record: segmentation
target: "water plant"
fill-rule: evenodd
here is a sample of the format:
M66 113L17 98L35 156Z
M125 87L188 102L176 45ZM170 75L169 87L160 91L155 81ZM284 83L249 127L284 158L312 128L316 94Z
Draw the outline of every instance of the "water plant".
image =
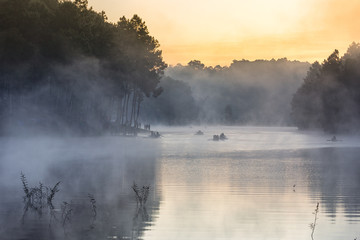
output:
M39 181L39 186L29 187L28 182L24 173L21 172L20 178L23 186L23 190L25 194L23 198L24 204L24 216L29 209L34 210L35 210L41 217L43 208L47 207L51 210L54 210L53 201L55 195L59 190L59 188L60 182L58 182L53 186L55 187L46 187L40 182Z
M60 182L57 182L54 186L53 188L49 187L46 187L47 191L47 204L52 211L54 208L53 204L53 200L55 196L55 195L59 190L59 186Z
M319 210L319 202L318 202L315 209L313 213L314 215L314 220L310 225L310 227L312 231L311 236L312 240L314 239L313 237L317 223L317 221L318 217L317 217Z
M97 215L96 206L96 201L93 195L92 194L88 194L88 198L90 199L91 207L93 214L93 219L95 220Z
M71 219L72 209L71 204L67 203L68 202L64 201L61 206L61 210L62 216L61 214L62 222L62 226L65 227L66 223L71 221Z
M60 191L59 187L61 182L57 182L53 187L48 187L40 182L38 186L30 187L25 174L21 172L20 178L22 183L23 190L25 194L23 197L24 203L24 210L22 218L22 222L24 225L27 212L30 210L34 211L39 217L42 217L44 210L48 210L46 212L49 218L49 227L52 227L53 222L57 226L62 226L66 237L68 228L73 229L76 224L71 224L73 217L76 223L81 219L81 223L86 219L90 220L89 215L91 210L91 219L90 230L95 229L95 222L97 215L97 203L94 196L90 192L87 196L90 202L90 209L88 206L88 201L80 203L71 201L70 202L63 201L61 205L57 207L54 201L56 194ZM147 197L147 193L142 193L144 192L141 188L139 191L144 200L141 202L146 202Z
M150 187L150 185L145 185L140 188L134 181L132 188L135 193L135 197L138 205L139 203L140 205L141 206L142 206L146 204L148 198Z

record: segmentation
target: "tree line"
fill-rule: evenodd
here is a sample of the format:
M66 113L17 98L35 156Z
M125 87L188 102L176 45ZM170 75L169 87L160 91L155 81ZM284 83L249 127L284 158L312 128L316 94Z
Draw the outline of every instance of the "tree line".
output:
M344 56L340 57L337 49L322 63L314 62L306 75L309 63L279 59L250 61L246 60L236 60L228 67L217 66L209 68L198 60L190 61L186 66L178 65L168 68L162 57L159 42L150 34L144 21L136 15L129 19L122 17L115 23L109 22L104 12L97 12L88 6L87 0L62 1L56 0L0 0L0 135L27 129L41 129L62 132L66 131L87 134L99 134L105 131L120 132L139 126L140 122L148 121L164 123L173 125L195 123L218 124L246 124L271 125L294 124L302 129L320 128L328 132L349 131L359 129L360 123L360 72L358 68L360 61L360 47L358 43L352 43Z
M145 23L139 16L135 15L130 19L121 17L117 23L108 22L105 12L97 12L88 7L87 0L64 1L54 0L0 0L0 131L4 134L12 127L18 129L28 126L61 131L65 129L82 133L99 133L105 131L119 131L125 127L137 127L142 103L145 97L158 96L163 90L158 84L167 65L163 60L159 42L151 36Z
M290 125L291 99L293 94L300 86L310 64L305 62L291 61L285 58L276 59L248 61L250 60L233 60L230 66L207 66L198 60L193 60L184 65L169 66L165 71L166 78L160 84L164 90L164 94L156 98L145 99L144 108L145 115L162 123L175 125L182 124L215 124L238 125ZM171 102L174 107L172 109L168 106ZM177 93L181 90L181 94Z
M335 50L323 63L315 62L310 68L301 86L294 95L292 101L292 118L296 126L302 129L321 129L328 133L347 132L355 132L360 130L360 43L352 43L345 54L340 58L339 51Z

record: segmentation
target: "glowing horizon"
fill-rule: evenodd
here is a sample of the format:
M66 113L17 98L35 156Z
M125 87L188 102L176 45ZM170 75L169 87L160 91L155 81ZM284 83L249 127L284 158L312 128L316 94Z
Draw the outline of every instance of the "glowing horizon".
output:
M329 56L337 48L342 56L352 42L359 42L360 36L358 29L359 23L360 1L354 0L343 1L335 0L276 0L272 1L258 0L251 1L239 0L226 0L222 1L206 0L198 0L194 2L189 0L177 1L155 0L150 1L140 0L89 0L89 5L97 11L104 10L111 22L115 22L122 16L130 18L137 13L146 23L150 32L160 43L164 59L169 65L185 64L192 60L197 59L209 66L222 65L230 65L233 60L277 59L285 57L291 60L308 61L308 62L321 61Z

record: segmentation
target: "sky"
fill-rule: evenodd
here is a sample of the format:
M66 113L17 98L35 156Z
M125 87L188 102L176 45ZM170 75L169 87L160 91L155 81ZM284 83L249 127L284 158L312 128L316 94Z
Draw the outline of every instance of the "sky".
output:
M171 65L181 64L185 65L192 60L199 60L208 66L222 65L227 67L234 60L276 59L286 57L291 60L296 60L312 62L317 61L321 62L331 54L334 49L338 49L341 55L345 53L349 45L353 42L360 42L360 0L230 0L89 0L89 5L97 11L105 10L110 22L116 22L123 16L130 18L136 13L145 21L151 35L159 41L165 62Z

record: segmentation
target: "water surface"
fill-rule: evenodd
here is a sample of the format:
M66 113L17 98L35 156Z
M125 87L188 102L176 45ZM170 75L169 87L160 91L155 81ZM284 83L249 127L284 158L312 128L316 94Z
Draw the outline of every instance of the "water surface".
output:
M314 220L315 206L319 203L318 217L313 239L353 239L360 236L360 141L357 137L337 136L341 141L336 142L326 141L333 136L312 132L300 132L293 128L241 127L191 127L172 128L158 127L163 136L159 139L110 137L61 139L55 138L1 139L0 186L2 193L0 212L1 239L101 239L311 239L311 230L309 226ZM37 185L40 180L49 186L61 180L61 188L55 199L58 208L63 201L72 202L74 210L71 221L64 224L54 221L50 223L46 212L39 218L38 213L29 211L23 218L22 188L20 178L20 170L25 173L30 185ZM135 180L140 186L151 184L150 198L144 207L137 206L131 186ZM92 194L96 200L97 208L96 220L92 217L88 194ZM216 142L211 140L213 135L224 132L229 140ZM201 136L193 135L199 129L205 133Z

